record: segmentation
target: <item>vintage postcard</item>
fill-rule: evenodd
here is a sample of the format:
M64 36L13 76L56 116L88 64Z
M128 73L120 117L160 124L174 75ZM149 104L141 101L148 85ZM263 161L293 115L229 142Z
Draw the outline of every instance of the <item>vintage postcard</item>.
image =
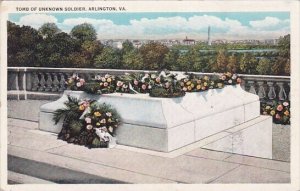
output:
M77 1L1 1L1 116L1 190L8 190L142 190L274 190L295 191L300 190L299 179L299 75L300 71L299 60L299 1L276 1Z

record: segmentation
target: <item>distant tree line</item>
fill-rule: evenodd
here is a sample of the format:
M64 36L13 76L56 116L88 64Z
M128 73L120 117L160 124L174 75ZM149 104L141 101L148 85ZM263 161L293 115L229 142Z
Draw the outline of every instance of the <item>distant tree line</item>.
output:
M252 74L290 75L290 35L281 37L277 46L271 46L276 51L262 52L246 52L232 51L232 49L249 49L270 48L270 46L262 45L240 45L224 44L208 46L204 43L199 43L192 46L174 45L170 48L158 42L150 42L137 48L128 40L122 44L122 49L119 49L103 45L97 38L97 33L91 24L86 23L75 26L69 34L61 31L54 23L46 23L37 30L29 26L20 26L8 20L8 66L42 67L91 68L130 69L158 70L163 69L200 72L219 72L230 71L239 73Z

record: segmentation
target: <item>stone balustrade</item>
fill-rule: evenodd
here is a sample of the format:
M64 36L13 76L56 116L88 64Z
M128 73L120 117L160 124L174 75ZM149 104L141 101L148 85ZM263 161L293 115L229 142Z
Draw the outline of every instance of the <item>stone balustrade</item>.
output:
M27 93L46 93L59 94L67 89L65 82L67 79L75 73L87 80L94 78L95 75L102 75L107 73L115 75L120 75L125 73L144 72L143 70L127 70L105 69L70 68L52 68L30 67L8 67L8 82L7 80L8 96L12 94L16 95L16 99L27 99ZM258 95L260 99L272 100L276 99L281 100L290 100L290 76L280 76L258 75L249 75L241 74L243 81L241 85L243 89L251 93ZM206 75L211 76L215 73L195 73L195 75L202 76Z

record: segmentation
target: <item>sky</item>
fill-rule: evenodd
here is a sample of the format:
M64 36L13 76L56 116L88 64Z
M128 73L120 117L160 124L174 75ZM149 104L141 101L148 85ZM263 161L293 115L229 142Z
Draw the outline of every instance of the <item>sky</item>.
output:
M36 29L45 23L49 22L54 23L63 31L69 33L74 26L84 23L89 23L93 25L97 32L98 39L182 39L186 37L198 40L207 40L208 25L211 27L211 36L212 40L225 39L229 40L248 39L256 39L260 40L267 39L275 39L290 33L290 19L289 12L185 12L140 12L138 13L64 13L42 14L27 14L15 13L9 14L9 20L19 25L29 25Z

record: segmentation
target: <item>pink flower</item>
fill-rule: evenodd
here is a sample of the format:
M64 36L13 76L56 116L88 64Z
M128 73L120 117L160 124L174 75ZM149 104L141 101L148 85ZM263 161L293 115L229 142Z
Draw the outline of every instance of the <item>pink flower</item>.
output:
M281 104L277 106L277 110L280 111L284 110L283 109L283 106Z
M118 81L117 84L118 88L119 87L123 85L123 82L122 81Z
M106 82L104 82L104 86L107 87L108 85L108 83Z
M80 85L84 85L85 81L84 79L80 79L79 82L82 84Z
M142 86L143 91L144 90L148 87L144 84Z
M281 118L279 114L276 114L275 118L278 119L280 119Z
M222 75L221 78L222 80L226 80L226 76L224 75Z
M85 119L86 123L89 123L87 124L91 123L91 118L87 117Z
M157 77L156 80L157 83L159 83L161 79L159 78L161 77Z
M241 78L237 78L237 83L241 83L242 82Z
M134 85L138 85L138 81L136 80L134 80Z
M165 83L166 88L169 88L170 87L170 83L168 82Z

